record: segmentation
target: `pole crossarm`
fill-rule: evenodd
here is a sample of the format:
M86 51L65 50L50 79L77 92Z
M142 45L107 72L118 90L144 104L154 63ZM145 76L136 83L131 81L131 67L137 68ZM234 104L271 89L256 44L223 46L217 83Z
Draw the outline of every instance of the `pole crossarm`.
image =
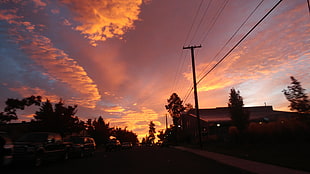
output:
M196 46L197 45L195 45L193 46L186 46L188 47L183 46L183 49L188 49L201 48L203 46L199 45Z

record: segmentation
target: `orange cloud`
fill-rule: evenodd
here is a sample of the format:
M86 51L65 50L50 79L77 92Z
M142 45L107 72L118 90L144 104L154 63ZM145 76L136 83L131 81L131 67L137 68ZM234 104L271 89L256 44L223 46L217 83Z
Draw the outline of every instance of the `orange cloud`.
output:
M47 4L46 3L41 1L42 0L32 0L35 4L35 6L41 7L45 7Z
M88 104L84 107L95 108L96 104L101 98L99 91L95 83L87 74L83 67L78 64L78 62L71 58L62 50L54 47L52 41L47 37L39 34L36 30L36 26L28 21L23 21L22 18L15 15L16 11L12 10L8 11L2 10L0 13L0 19L5 19L12 24L9 30L9 34L14 37L22 50L38 65L44 68L47 73L46 74L54 79L58 80L60 82L68 84L73 90L79 93L79 97L76 98L78 103L86 103ZM86 102L80 102L79 100L82 100Z
M271 18L268 22L260 25L259 31L254 30L249 37L245 40L217 67L202 80L198 86L198 90L201 92L199 96L201 103L200 107L216 107L220 101L222 106L227 106L226 102L228 98L229 89L234 87L240 90L245 100L245 104L252 105L262 105L266 102L275 106L274 108L284 109L287 104L286 100L281 92L290 82L284 82L283 79L288 79L292 75L297 77L301 82L305 82L304 86L309 86L309 58L310 53L309 49L310 45L309 39L310 27L309 18L301 13L303 11L304 5L301 4L293 9L288 10L284 13L279 13ZM204 70L205 65L209 62L205 62L197 65L197 74L200 74L203 69L205 74L210 69ZM192 72L189 70L182 75L188 81L186 82L192 84ZM197 59L202 60L208 60L209 57L198 56ZM214 60L218 61L222 57L218 57ZM223 98L223 90L227 93ZM213 61L210 65L214 65Z
M68 84L71 88L80 93L85 99L90 101L89 102L93 103L91 107L95 107L97 101L99 101L101 97L97 88L97 86L91 78L87 74L83 67L79 66L77 62L61 50L54 47L49 38L41 35L32 35L32 40L31 44L24 44L20 47L28 53L31 58L39 65L40 65L47 71L49 75L61 82Z
M7 23L15 23L14 19L23 18L22 16L19 16L15 14L17 10L15 9L1 9L0 12L0 20L5 20L9 22Z
M9 88L10 90L18 93L22 96L24 97L28 97L32 95L39 96L43 96L41 97L49 99L51 102L55 102L54 103L59 101L60 97L56 95L51 94L48 92L42 89L35 87L37 88L32 88L24 86L17 88Z
M43 89L41 89L37 87L33 88L25 86L21 86L23 87L13 88L9 88L10 90L18 93L23 97L28 97L32 95L38 96L42 96L43 97L43 101L46 99L53 103L56 103L60 101L60 99L63 99L66 103L70 105L75 105L76 103L79 107L80 106L88 108L92 108L94 107L92 102L88 100L84 100L81 98L77 98L73 97L69 98L64 98L55 94L53 94Z
M108 109L104 109L104 111L114 113L119 112L123 112L125 109L120 106L116 106Z
M74 16L72 19L81 24L77 26L76 25L75 30L80 31L86 38L90 40L90 45L96 46L98 41L103 41L109 38L115 37L120 37L124 34L126 30L134 28L134 22L140 18L138 16L140 12L140 5L142 4L142 0L132 0L128 1L118 0L114 1L96 0L87 1L65 0L61 0L61 2L69 7Z

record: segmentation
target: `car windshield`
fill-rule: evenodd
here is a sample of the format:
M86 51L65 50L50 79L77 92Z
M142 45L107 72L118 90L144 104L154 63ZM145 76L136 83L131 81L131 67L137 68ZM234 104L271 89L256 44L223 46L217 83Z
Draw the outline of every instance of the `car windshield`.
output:
M70 137L70 141L76 144L79 144L84 143L84 138L82 137Z
M11 144L12 142L8 135L6 133L0 132L0 139L1 137L5 140L6 144Z
M45 133L29 133L31 134L26 134L26 135L22 137L17 140L19 142L43 142L47 140L47 134Z

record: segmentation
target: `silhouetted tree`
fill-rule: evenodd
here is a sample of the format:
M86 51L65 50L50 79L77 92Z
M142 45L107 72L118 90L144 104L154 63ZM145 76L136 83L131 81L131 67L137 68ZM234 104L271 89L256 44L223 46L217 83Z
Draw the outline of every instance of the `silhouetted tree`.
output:
M80 121L78 117L76 116L75 115L77 111L77 105L71 106L64 106L64 102L61 100L57 103L53 107L49 100L45 100L47 101L41 105L40 110L36 112L34 117L36 122L40 124L40 131L50 131L57 132L63 135L67 134L65 133L70 134L74 132L78 133L85 128L84 126L84 122Z
M156 129L155 131L155 125L152 120L151 122L150 120L149 127L149 137L148 138L149 142L147 143L152 144L154 144L155 138Z
M93 130L92 135L94 138L97 144L104 144L108 142L110 135L111 137L112 132L112 128L109 127L109 123L105 123L102 117L100 115L98 119L99 120L94 120L93 123ZM92 128L92 126L89 127Z
M165 106L170 115L173 119L173 124L177 126L179 121L180 116L182 111L184 111L185 107L182 104L183 102L180 98L176 93L174 93L169 97L171 98L167 99L168 104Z
M184 111L187 112L193 109L194 109L193 105L189 103L187 103L186 105L185 103L185 107Z
M139 142L137 138L137 135L131 131L128 131L126 127L125 128L125 129L118 128L114 128L113 131L112 135L116 137L116 139L118 139L121 143L126 142L131 142L133 144L137 144L135 143Z
M146 144L147 141L146 138L143 137L141 142L143 145Z
M171 98L167 99L168 105L165 106L168 111L172 117L180 117L180 113L184 110L184 106L182 105L183 101L180 98L176 93L174 93L169 97Z
M161 131L157 131L160 133L156 136L160 139L158 140L162 142L164 141L166 136L165 137L165 133L164 130L159 130Z
M240 95L240 92L235 90L236 89L232 88L230 94L229 102L228 105L231 117L233 123L237 128L240 132L244 132L246 129L249 123L249 112L244 109L243 106L244 106L243 99Z
M305 94L305 89L303 89L299 81L298 81L292 76L290 77L292 81L290 86L287 87L287 89L284 89L283 92L285 96L290 103L290 105L288 106L292 111L296 111L299 113L310 113L310 102L306 93Z
M26 106L37 105L35 106L40 106L41 102L41 96L31 96L21 100L17 99L8 98L6 102L5 101L6 106L3 113L2 111L0 114L0 123L6 123L11 121L12 120L17 120L18 118L17 114L16 113L17 109L24 110Z

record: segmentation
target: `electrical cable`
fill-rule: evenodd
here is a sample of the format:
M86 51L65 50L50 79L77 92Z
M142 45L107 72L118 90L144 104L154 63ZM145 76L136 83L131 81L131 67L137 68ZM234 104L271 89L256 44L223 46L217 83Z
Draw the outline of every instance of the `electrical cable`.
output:
M283 0L279 0L277 4L275 4L273 8L268 11L263 17L263 18L260 19L247 33L233 46L220 60L220 61L215 64L204 76L197 81L197 85L198 84L211 72L228 56L246 37L263 21Z
M229 1L230 0L226 0L221 8L218 8L221 10L217 11L217 12L215 16L215 17L212 18L212 23L209 29L206 33L204 37L201 38L203 38L201 42L199 43L203 43L209 34L211 30L212 30L218 19L220 15L221 15Z
M222 62L223 62L224 59L228 57L227 56L244 40L258 25L272 12L272 11L284 0L279 0L263 17L244 35L228 52L214 65L214 66L197 81L197 85L209 74ZM192 88L190 92L189 92L190 94L193 89L194 88Z
M198 26L197 26L192 38L190 42L191 44L192 42L196 36L197 33L199 28L200 28L201 25L204 18L205 15L206 17L206 13L207 13L211 3L212 3L212 0L210 0L209 3L208 3L206 8L204 12L203 13L202 17L200 19Z
M185 61L185 56L183 57L184 53L183 55L183 48L180 56L181 61L179 61L177 69L177 71L175 71L175 74L173 82L171 92L169 93L172 93L173 92L175 87L178 82L178 75L184 65ZM185 39L183 45L184 46L188 39L191 33L192 33L193 27L195 23L200 10L202 6L204 0L201 0L195 14L194 19L191 25L190 29L187 34Z
M200 77L203 73L204 72L207 70L215 58L219 57L218 56L228 44L235 36L245 24L256 11L264 1L265 0L261 0L260 2L250 14L246 19L238 28L234 33L229 39L230 40L227 40L223 47L220 49L210 62L202 71L198 76L200 79Z

